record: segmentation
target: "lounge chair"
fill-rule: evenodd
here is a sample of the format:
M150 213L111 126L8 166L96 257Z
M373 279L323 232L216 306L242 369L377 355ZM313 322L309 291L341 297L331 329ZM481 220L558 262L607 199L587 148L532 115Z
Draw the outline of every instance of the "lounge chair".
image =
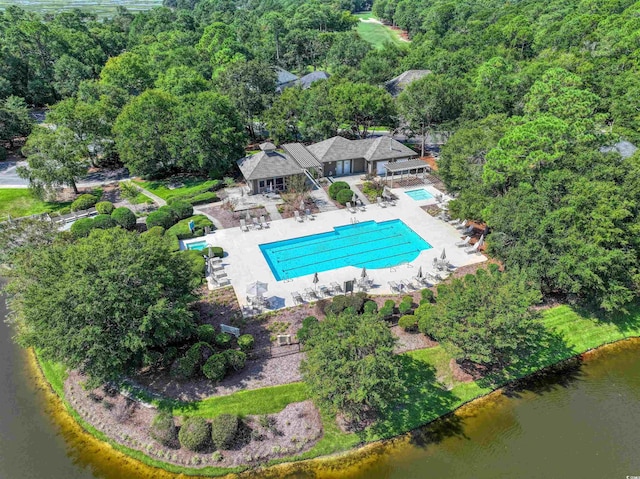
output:
M292 299L293 297L294 304L303 304L304 302L303 298L302 297L299 292L292 292Z
M383 208L386 208L386 203L384 202L383 201L381 197L377 197L376 199L377 205Z
M474 229L475 229L473 225L469 225L468 227L464 229L461 233L464 235L469 235L473 233Z
M247 225L245 220L244 219L240 219L240 226L242 231L244 232L248 232L249 230L248 226Z
M356 213L357 212L355 208L352 204L351 202L347 202L346 205L347 209L352 213Z
M310 210L311 209L305 209L305 215L308 220L315 220L315 215L312 214Z
M321 293L326 296L331 296L331 290L325 285L319 285L318 288Z
M300 215L299 211L297 210L294 211L294 216L297 222L303 222L303 219Z
M388 283L392 292L395 292L400 293L402 290L402 286L393 281L389 281Z
M262 225L258 219L259 218L253 217L252 221L255 229L262 229Z
M261 215L263 216L260 216L259 220L262 227L263 228L269 228L269 223L265 220L265 216Z
M366 208L362 201L359 199L357 199L356 204L356 205L360 211L366 211Z
M466 228L469 222L465 219L462 223L459 223L455 225L455 228L458 229L462 229Z
M396 206L396 201L392 196L388 196L385 198L388 203L392 206Z
M411 281L404 279L400 281L402 282L401 283L407 290L414 291L418 289Z
M465 252L468 254L473 254L478 252L481 245L481 242L479 241L472 246L465 249Z
M341 286L336 282L331 282L330 285L334 293L338 294L343 293L343 290Z
M416 283L422 286L427 286L427 287L431 285L425 276L420 277L416 276L413 279Z
M433 273L428 271L428 272L425 273L425 277L429 280L434 283L438 281L439 281L438 275Z
M310 288L306 288L304 291L305 298L309 300L318 299L318 297L317 292Z
M466 247L470 245L471 236L466 236L464 239L464 240L456 242L455 245L458 247Z

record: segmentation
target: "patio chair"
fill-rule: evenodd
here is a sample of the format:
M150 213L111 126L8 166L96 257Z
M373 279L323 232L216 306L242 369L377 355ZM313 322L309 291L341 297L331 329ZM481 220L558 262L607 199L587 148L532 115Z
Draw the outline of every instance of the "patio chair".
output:
M402 290L402 286L401 286L397 283L394 281L389 281L388 283L392 292L395 292L400 293Z
M388 196L385 198L388 203L392 206L396 206L397 203L396 202L395 198L392 197L392 196Z
M360 211L366 211L366 208L362 201L359 199L356 200L356 205Z
M419 285L428 287L432 285L430 283L425 276L420 277L416 276L411 279L414 281Z
M455 226L461 223L461 220L459 219L455 219L447 221L453 226Z
M269 224L266 220L264 215L263 215L261 216L260 216L259 220L262 227L263 228L269 228Z
M337 294L343 293L343 290L341 286L336 282L331 282L330 285L333 291Z
M331 296L331 290L325 285L319 285L318 288L323 295L327 296Z
M305 298L309 300L318 299L318 295L317 295L316 291L311 288L305 288L304 292Z
M459 223L455 225L455 228L458 229L462 229L466 228L469 222L465 219L462 223Z
M425 273L425 277L432 282L435 283L438 281L439 281L437 274L428 271Z
M481 245L481 242L479 241L472 246L465 249L465 253L469 254L473 254L478 252Z
M259 218L253 217L252 221L255 229L262 229L262 225L258 219Z
M464 240L456 242L455 245L455 246L460 247L466 247L470 245L471 236L466 236L464 239Z
M299 211L297 210L294 211L294 216L297 222L303 222L303 219L300 215Z
M304 301L300 293L295 291L291 293L294 304L303 304L304 302Z
M357 212L355 208L352 204L351 202L347 202L346 205L347 209L352 213L356 213Z
M308 220L315 220L315 215L312 214L310 210L311 209L305 209L305 215Z
M406 290L410 291L414 291L420 288L415 287L411 281L404 279L400 281Z
M249 230L249 229L246 223L245 219L240 219L240 226L242 231L244 232L248 232Z
M377 197L376 199L377 205L383 208L386 208L386 203L384 202L383 201L381 197Z

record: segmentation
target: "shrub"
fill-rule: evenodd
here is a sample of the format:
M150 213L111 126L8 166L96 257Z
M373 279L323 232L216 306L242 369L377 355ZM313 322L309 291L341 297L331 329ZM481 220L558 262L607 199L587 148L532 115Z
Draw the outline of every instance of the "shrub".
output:
M189 203L185 201L175 201L171 203L170 207L175 214L178 220L181 220L189 217L193 215L193 206Z
M237 342L239 347L243 351L249 351L253 349L255 340L253 336L249 334L244 334L239 337Z
M113 212L114 208L114 204L108 201L101 201L103 202L98 202L95 206L96 209L99 214L101 214L109 215Z
M352 296L338 295L334 297L330 305L325 308L325 313L330 314L339 315L350 307L354 313L361 313L365 301L367 297L366 293L360 292Z
M82 218L75 221L71 226L70 230L74 238L87 237L92 229L94 228L94 220L91 218Z
M319 321L315 316L309 316L304 319L302 323L302 327L297 331L297 337L300 342L304 344L311 336Z
M137 219L135 215L129 208L123 207L119 207L114 210L111 214L111 218L116 222L116 224L127 230L132 230L135 228Z
M342 190L349 189L349 184L343 181L338 181L331 184L328 189L328 192L331 199L336 200L338 192Z
M192 205L196 205L201 204L214 202L218 200L216 193L212 192L206 192L191 197L186 200Z
M212 325L208 324L204 324L197 327L197 334L199 341L209 343L213 342L216 334L215 329Z
M117 226L116 222L112 218L109 214L100 214L93 218L93 228L107 229Z
M178 432L175 424L173 415L168 411L160 411L154 418L149 430L149 433L151 437L162 445L172 447L177 445L178 441Z
M211 253L212 253L214 257L222 258L224 255L224 251L222 247L218 247L215 246L211 247Z
M227 370L227 365L226 358L224 354L212 354L206 362L202 368L202 372L206 378L211 380L217 382L221 380L225 377Z
M238 431L239 421L238 416L230 414L221 414L214 418L211 423L211 438L215 448L224 450L229 448L233 443Z
M232 337L230 334L226 333L218 333L215 337L215 344L220 347L224 349L231 347Z
M143 365L147 367L154 367L162 363L163 359L163 355L161 352L153 350L149 350L143 353Z
M415 331L417 328L417 317L414 315L404 315L399 318L398 325L406 331Z
M398 307L399 312L404 315L411 311L413 306L413 301L412 297L408 296L405 296L402 300Z
M148 230L144 233L142 234L146 234L150 236L154 236L161 237L163 236L165 231L163 227L159 226L155 226Z
M149 214L146 219L146 224L148 229L157 226L162 226L165 230L170 228L175 222L173 213L165 211L158 210Z
M195 284L200 284L202 280L205 276L205 260L203 256L201 251L195 250L183 250L178 253L188 258L189 263L191 267L193 277L195 281Z
M378 306L376 302L369 300L364 303L363 310L364 313L377 313L378 311Z
M191 378L195 376L197 366L191 358L185 356L179 358L174 361L170 369L170 375L172 378L182 380Z
M93 195L89 194L84 194L80 196L73 202L72 201L71 208L72 211L80 211L89 209L95 206L99 199L99 198Z
M425 288L421 290L421 299L420 304L431 303L435 302L435 299L433 291Z
M213 352L213 348L206 342L201 341L196 343L190 347L185 356L189 358L194 363L196 368L198 368L211 356Z
M338 192L336 199L336 201L342 205L346 205L346 203L351 201L353 197L354 192L350 189L343 189Z
M241 351L229 349L229 350L224 351L223 355L224 354L228 367L232 368L233 370L238 371L244 368L246 360L246 354Z
M195 452L204 450L210 444L210 426L203 417L189 417L183 422L178 435L180 443L185 448Z
M166 349L163 354L163 358L162 361L164 365L170 365L177 358L178 352L177 348L173 346L167 348Z
M395 307L395 304L393 300L386 300L383 307L381 308L380 309L378 313L378 317L383 320L389 320L393 316Z

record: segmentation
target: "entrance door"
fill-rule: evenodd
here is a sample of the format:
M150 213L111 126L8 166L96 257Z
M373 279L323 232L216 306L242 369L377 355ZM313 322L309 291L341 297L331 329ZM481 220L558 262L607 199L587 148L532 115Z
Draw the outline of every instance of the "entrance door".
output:
M336 176L347 175L351 173L351 168L352 164L351 160L343 160L341 161L337 161L336 164Z
M336 170L335 174L336 176L340 176L343 175L343 162L341 161L337 161L336 164Z
M351 173L352 171L352 161L350 160L344 160L343 173L344 174L346 175Z

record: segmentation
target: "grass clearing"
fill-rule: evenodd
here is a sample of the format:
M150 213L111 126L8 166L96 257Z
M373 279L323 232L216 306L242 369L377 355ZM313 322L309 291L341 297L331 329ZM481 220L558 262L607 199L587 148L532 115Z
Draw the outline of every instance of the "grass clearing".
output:
M26 188L4 188L0 190L0 220L4 219L9 215L14 218L44 213L49 213L54 212L70 205L70 202L48 202L42 201L33 196L32 192Z
M360 37L376 48L381 49L385 43L390 42L399 45L405 44L408 42L403 41L399 32L381 23L370 21L371 20L378 20L369 12L355 15L360 19L360 21L357 26L357 31Z
M209 190L220 185L222 181L197 178L186 178L178 180L182 186L175 188L170 188L171 180L150 181L140 180L133 180L134 183L153 193L166 201L174 197L181 196L195 195Z

